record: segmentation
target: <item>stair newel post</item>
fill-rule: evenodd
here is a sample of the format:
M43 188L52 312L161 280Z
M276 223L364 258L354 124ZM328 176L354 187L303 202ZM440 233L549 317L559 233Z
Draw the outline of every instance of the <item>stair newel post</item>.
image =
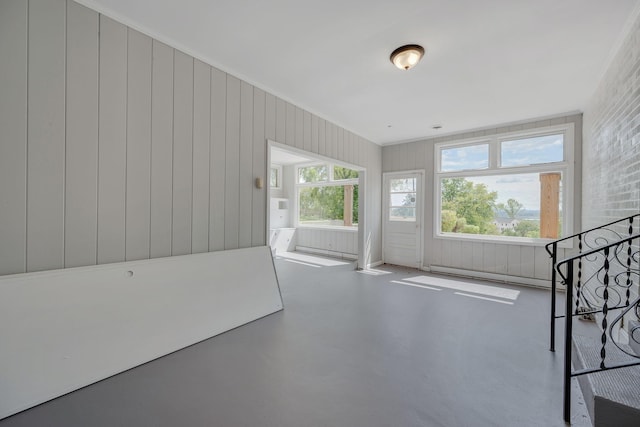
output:
M567 267L565 286L566 290L565 328L564 381L564 408L563 410L565 423L570 421L571 393L571 356L572 334L572 321L573 317L572 312L573 268L573 261L566 263Z
M608 289L609 285L609 247L604 247L604 254L605 258L604 263L604 280L603 301L603 305L602 310L603 318L601 323L602 329L601 341L602 345L600 353L601 359L600 367L604 369L605 367L606 349L607 335L606 337L608 323L607 316L609 308L608 307L608 303L609 293Z
M551 294L551 307L550 320L551 324L550 335L550 351L555 352L555 338L556 304L556 279L557 279L555 266L557 261L557 242L552 242L552 262L551 283L552 287Z

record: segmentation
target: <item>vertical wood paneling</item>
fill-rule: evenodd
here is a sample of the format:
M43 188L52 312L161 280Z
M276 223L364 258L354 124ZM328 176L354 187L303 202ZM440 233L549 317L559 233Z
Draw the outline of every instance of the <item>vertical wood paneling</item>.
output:
M298 107L295 107L295 134L294 145L298 148L304 148L304 113L302 109Z
M472 250L472 254L473 260L472 265L472 269L478 271L482 271L483 267L483 244L479 242L473 242L472 245L473 249Z
M218 250L265 244L266 189L255 188L254 179L261 176L267 182L266 138L353 163L361 156L366 167L379 174L380 158L380 149L347 131L304 110L194 59L70 0L34 0L3 4L0 51L13 60L0 63L3 96L0 100L1 147L0 195L12 204L2 208L3 220L0 224L0 274ZM312 239L331 250L352 253L356 251L357 234L334 231L308 233ZM378 154L368 157L359 152L361 147ZM375 208L376 195L369 199L361 198ZM370 235L380 238L376 223Z
M68 0L67 5L66 119L65 200L65 267L70 267L97 264L97 164L98 142L98 14L91 10L72 1Z
M328 121L324 123L326 123L325 136L325 156L332 158L335 158L335 154L333 150L334 146L333 141L333 135L334 137L333 129L334 125Z
M178 51L174 51L174 110L173 119L174 123L173 146L173 206L172 229L172 255L183 255L191 252L192 221L193 171L193 58Z
M312 132L311 119L311 114L305 110L303 113L303 149L307 151L312 152L311 136Z
M274 141L276 140L276 98L272 94L266 93L265 100L265 139L268 139Z
M133 260L149 258L150 208L150 164L151 142L151 67L152 47L151 38L129 28L128 32L127 81L127 149L126 174L127 178L126 195L126 241L125 260Z
M277 142L285 144L286 142L286 125L287 105L285 101L279 98L276 98L276 118L275 139Z
M326 121L323 119L319 119L318 122L318 153L326 156Z
M337 127L337 153L336 158L341 159L339 160L347 161L346 156L346 149L344 145L344 129L340 127Z
M290 146L296 146L296 136L295 132L296 128L296 107L290 103L286 101L285 108L285 112L286 116L285 121L285 138L284 143Z
M211 150L210 165L211 169L210 194L210 208L209 251L223 250L225 246L225 187L226 165L226 148L225 144L226 134L226 94L227 90L226 73L212 67L211 74Z
M458 240L451 240L447 242L449 243L448 261L451 266L455 268L462 268L462 242Z
M98 264L124 261L125 249L126 142L127 80L127 27L100 15L99 108L98 139L98 237L97 258Z
M195 59L194 66L194 79L193 94L194 98L193 135L193 189L192 212L192 253L207 252L209 247L209 191L210 173L209 162L210 157L211 83L211 66Z
M470 242L460 242L460 251L459 253L461 268L467 270L471 270L473 267L473 244Z
M26 190L27 164L27 21L27 1L22 1L3 2L0 17L0 58L4 58L0 63L0 127L0 203L1 218L0 225L0 275L26 272L26 214L27 194Z
M311 152L316 153L318 153L319 136L319 119L317 116L313 115L311 117Z
M238 240L240 248L250 247L252 239L252 208L254 183L253 176L253 160L252 156L253 152L253 87L245 82L241 82L240 89L240 129L239 198L239 236Z
M535 248L531 246L523 246L520 251L521 261L521 276L530 278L534 277L534 267L535 263L534 258Z
M517 276L521 276L521 247L517 245L504 246L507 250L507 274Z
M491 243L483 243L483 257L484 271L492 273L498 272L496 270L496 257L495 244Z
M239 172L240 152L239 148L240 142L240 80L227 74L226 131L226 147L225 154L227 167L225 177L225 212L224 223L225 249L235 249L239 247L239 194L240 190L239 183Z
M337 125L333 124L332 127L332 150L334 157L335 158L339 160L343 160L338 146L338 137L339 129L340 129Z
M171 256L172 236L173 185L172 181L173 169L173 81L174 77L173 60L173 49L166 45L154 40L152 48L153 55L152 78L152 133L151 156L151 171L150 254L151 258Z
M28 47L28 145L27 162L28 166L27 183L27 270L31 271L61 268L64 266L64 203L65 133L65 35L66 5L64 0L32 0L29 4Z
M534 268L534 272L535 278L545 280L550 280L550 259L544 248L545 247L534 247L534 261L535 263Z
M507 274L508 270L508 245L494 244L495 252L495 258L496 272L500 274Z
M265 232L266 224L266 186L269 185L269 177L267 173L266 162L265 116L265 92L255 87L254 92L253 115L253 176L263 178L264 186L261 190L253 186L252 211L252 246L257 246L266 244L266 236Z

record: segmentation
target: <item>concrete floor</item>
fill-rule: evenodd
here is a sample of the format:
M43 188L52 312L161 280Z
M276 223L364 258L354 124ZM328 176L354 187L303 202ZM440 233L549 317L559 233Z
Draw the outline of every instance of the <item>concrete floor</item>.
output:
M280 259L276 261L285 310L0 421L0 427L29 426L216 426L304 427L337 426L351 427L403 426L564 426L562 419L562 352L548 352L548 291L460 279L464 283L484 284L501 292L505 289L520 291L516 300L441 286L419 287L390 282L429 274L420 271L388 266L378 268L390 274L368 275L341 267L314 266ZM591 425L578 389L574 388L573 426Z

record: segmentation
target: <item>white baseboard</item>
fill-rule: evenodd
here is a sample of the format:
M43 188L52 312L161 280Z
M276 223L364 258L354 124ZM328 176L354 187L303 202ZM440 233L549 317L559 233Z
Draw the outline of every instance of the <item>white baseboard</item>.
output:
M374 268L379 266L383 264L384 264L384 262L380 260L381 261L374 262L367 265L367 269Z
M429 267L423 267L423 270L432 272L465 277L488 280L505 283L512 283L547 289L551 289L551 285L550 281L539 279L493 273L483 272L472 270L467 270L441 266L435 266L433 265Z

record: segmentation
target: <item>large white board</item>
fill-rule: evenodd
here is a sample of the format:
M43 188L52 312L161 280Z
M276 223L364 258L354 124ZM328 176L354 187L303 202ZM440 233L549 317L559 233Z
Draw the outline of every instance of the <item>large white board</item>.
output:
M265 246L242 249L77 268L5 276L0 278L0 419L252 321L280 310L283 306L270 249Z

